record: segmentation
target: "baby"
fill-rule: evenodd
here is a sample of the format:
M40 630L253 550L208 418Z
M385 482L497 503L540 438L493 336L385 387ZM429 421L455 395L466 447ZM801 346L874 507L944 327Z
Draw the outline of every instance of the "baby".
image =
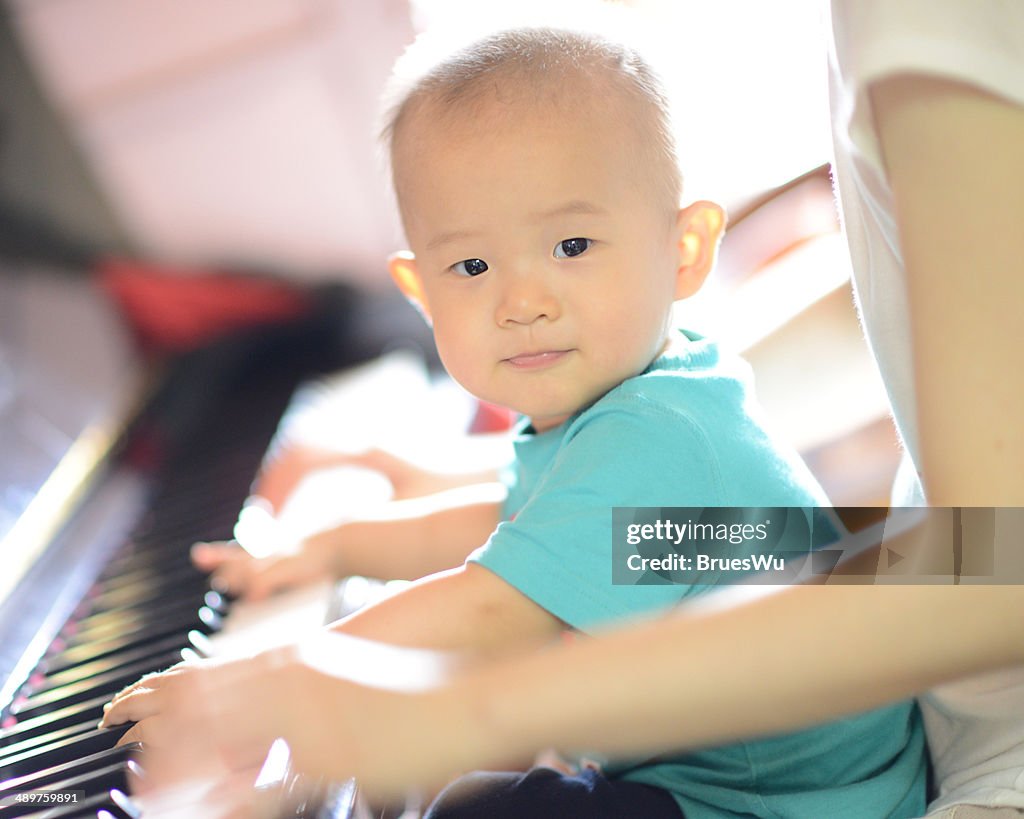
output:
M719 206L702 200L681 208L681 183L664 95L649 67L630 49L593 36L551 29L521 29L490 36L419 74L400 91L386 128L397 198L410 248L389 261L394 281L431 323L441 358L450 375L478 398L522 412L508 500L491 508L493 533L462 567L424 578L392 597L334 625L343 633L405 645L497 655L545 643L569 629L584 633L613 621L657 612L701 590L694 585L613 585L611 507L817 506L827 501L800 459L763 429L751 396L746 366L697 333L673 328L673 303L697 293L713 265L725 218ZM924 809L924 761L919 717L908 702L797 733L695 752L565 772L543 767L524 773L474 774L449 786L432 807L428 817L616 816L913 816ZM146 718L160 710L160 686L150 680L144 689L121 693L106 716L107 724L141 718L126 738L145 738ZM331 702L323 700L324 726L296 725L288 741L301 744L303 732L329 731Z

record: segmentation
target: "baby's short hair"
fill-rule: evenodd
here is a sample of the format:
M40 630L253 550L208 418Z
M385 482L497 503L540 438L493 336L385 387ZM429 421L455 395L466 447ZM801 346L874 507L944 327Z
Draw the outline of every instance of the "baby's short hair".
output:
M668 98L656 73L634 48L592 33L544 27L513 28L490 34L455 52L437 56L419 40L397 62L386 94L381 138L392 167L395 147L403 125L413 112L431 104L439 104L443 109L462 109L482 103L502 81L508 80L501 93L520 94L523 99L540 99L543 89L558 90L557 83L570 74L593 83L605 79L622 91L624 100L640 105L640 115L633 120L639 125L638 158L652 173L653 182L673 212L680 204L682 183Z

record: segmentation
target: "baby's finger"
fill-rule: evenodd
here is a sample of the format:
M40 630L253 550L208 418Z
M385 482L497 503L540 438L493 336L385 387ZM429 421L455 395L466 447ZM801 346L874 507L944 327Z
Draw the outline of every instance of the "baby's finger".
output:
M317 578L315 567L311 566L308 557L303 555L289 555L255 562L245 584L245 597L251 601L261 600L276 592L305 584Z
M210 578L211 587L216 590L237 596L246 595L257 567L258 561L244 552L240 555L227 560L218 567L212 574Z
M144 676L114 694L110 702L104 708L108 710L122 700L130 696L138 690L156 687L160 684L156 679L160 676L160 672L153 672Z
M244 553L237 541L231 540L230 541L198 542L193 545L190 550L190 556L194 565L202 571L213 571L226 562L235 558Z
M138 687L104 706L104 714L99 726L104 728L128 722L137 722L160 713L161 689Z
M143 743L147 749L164 747L174 743L176 731L173 721L164 716L158 714L149 716L139 721L126 731L117 742L118 747L133 743Z
M109 703L104 706L104 715L101 725L105 727L138 718L131 716L126 716L122 719L116 719L125 712L121 709L124 703L139 696L148 696L147 692L158 691L170 681L181 674L188 673L195 664L182 662L163 671L146 674L138 680L115 694Z

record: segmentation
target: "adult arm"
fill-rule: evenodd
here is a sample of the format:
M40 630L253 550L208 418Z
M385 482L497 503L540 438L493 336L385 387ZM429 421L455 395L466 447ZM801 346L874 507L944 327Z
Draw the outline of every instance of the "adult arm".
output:
M933 505L1024 506L1024 367L1020 366L1024 342L1024 229L1024 108L960 83L922 75L897 75L871 86L870 98L894 195L908 284L922 469L929 500Z
M289 647L197 674L164 675L160 713L144 724L157 753L152 757L151 782L166 785L210 772L211 761L238 767L253 766L274 737L283 736L290 745L296 770L337 778L354 775L366 791L392 797L415 785L437 786L460 770L508 764L548 745L629 754L704 745L795 728L900 698L956 676L1024 661L1024 643L1020 640L1024 587L889 586L791 587L757 602L713 612L686 611L672 617L458 672L445 682L408 691L409 682L431 678L396 649L370 644L394 656L363 663L332 647L317 646L308 656ZM134 717L139 701L122 703L120 718ZM320 661L329 655L336 661L326 670Z
M722 743L737 738L791 730L903 698L959 676L1024 661L1024 646L1019 637L1024 620L1024 587L885 586L805 587L791 588L763 600L707 615L680 615L554 651L478 670L456 683L451 694L470 714L489 750L477 764L544 744L630 754Z

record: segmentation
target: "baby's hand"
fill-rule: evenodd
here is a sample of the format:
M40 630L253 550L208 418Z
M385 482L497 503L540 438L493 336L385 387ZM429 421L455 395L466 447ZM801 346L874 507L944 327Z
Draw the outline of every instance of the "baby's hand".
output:
M134 742L143 742L158 745L167 741L173 734L173 727L168 724L163 703L170 689L181 683L182 677L193 673L209 661L198 660L180 663L165 671L147 674L115 695L110 703L104 705L104 715L99 724L100 729L128 722L137 723L120 738L118 745Z
M296 553L255 558L233 541L196 544L191 549L192 562L200 569L212 573L211 584L215 589L253 600L262 599L277 591L315 582L333 577L332 564L326 549L304 542Z

